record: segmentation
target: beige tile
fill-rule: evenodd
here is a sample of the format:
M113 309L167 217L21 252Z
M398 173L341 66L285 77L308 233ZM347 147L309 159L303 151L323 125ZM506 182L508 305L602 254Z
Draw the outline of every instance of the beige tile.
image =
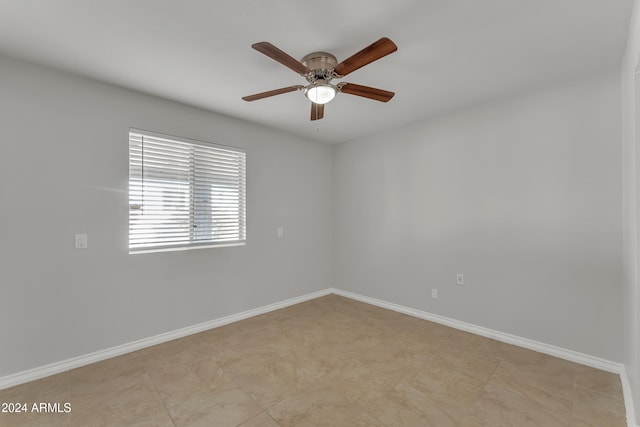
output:
M82 420L78 423L72 423L72 427L120 427L124 426L131 427L175 427L173 421L167 412L152 414L144 418L136 419L131 418L117 414L100 420L96 418L89 420Z
M530 400L503 387L492 384L488 384L478 398L467 411L464 419L461 425L465 427L479 426L496 427L511 427L515 426L522 427L566 427L568 422L563 413L559 415Z
M406 330L400 329L395 331L392 336L385 340L385 344L402 349L424 360L427 360L434 356L442 346L442 342L438 339L424 333L420 330Z
M95 396L99 397L106 394L116 394L122 389L129 387L138 383L142 383L147 381L147 375L141 362L138 353L132 353L117 357L75 369L69 372L69 377L71 385L71 399L79 397L85 398Z
M535 351L501 342L493 341L493 345L491 345L490 351L494 355L502 360L515 364L534 365L541 362L542 359L551 357Z
M594 427L598 426L617 427L622 427L626 426L626 421L624 404L621 396L613 397L608 394L599 392L576 385L573 402L571 426L585 426Z
M269 412L264 411L247 421L241 424L239 427L280 427L280 424L275 421L268 413Z
M318 377L309 375L292 361L278 352L257 348L252 352L245 353L235 359L223 365L224 372L240 387L264 408L270 406L310 383Z
M456 339L460 339L468 334L463 331L459 330L437 323L425 320L421 325L421 332L435 338L438 338L444 342L446 338L447 339L455 340Z
M148 376L144 368L137 367L127 371L117 372L111 371L107 368L97 364L92 370L83 371L82 375L79 373L73 375L71 385L71 399L73 403L79 400L84 401L90 399L98 401L101 399L107 399L122 392L124 390L140 384L149 385Z
M73 397L71 417L73 426L87 426L91 425L102 426L133 425L138 422L149 425L154 423L166 425L168 415L164 405L152 386L144 382L140 382L124 387L120 387L116 390L106 390L105 392Z
M613 395L620 396L622 393L621 383L619 375L587 367L581 367L576 374L576 385L585 388L603 393L607 393Z
M355 424L355 427L386 427L386 426L368 414L363 414L356 420Z
M423 359L415 355L412 351L385 343L381 343L373 347L358 352L354 354L354 358L363 364L378 372L401 379L409 378L413 376L420 366L425 363Z
M262 345L267 347L274 343L285 336L285 332L291 327L291 322L287 323L269 319L268 314L259 317L266 317L263 319L246 319L257 323L255 323L242 332L250 341L250 345Z
M319 356L329 360L336 360L336 356L345 357L349 357L359 352L366 352L370 349L380 344L381 340L377 337L365 331L359 329L352 324L348 327L339 328L324 336L319 343L316 343L316 354ZM327 355L333 355L330 357L322 357Z
M428 321L401 313L395 313L399 316L395 319L390 320L390 322L398 331L402 331L418 333L422 332L426 328L430 326ZM375 315L375 312L372 314Z
M239 388L235 387L226 387L197 395L168 409L177 427L205 427L214 426L218 427L237 426L259 414L263 410L249 395Z
M395 376L390 375L371 368L354 359L347 360L333 371L319 379L318 383L333 389L344 395L347 399L355 405L365 408L370 406L376 401L380 399L390 392L401 380Z
M266 333L254 328L243 328L237 327L228 330L223 334L209 336L209 346L211 353L217 362L222 366L252 352L257 348L276 351L280 345L280 341L286 336L286 328L277 324L270 324L263 329L268 329L273 332Z
M352 403L348 398L333 387L319 385L302 390L271 407L266 410L282 427L329 426L333 427L340 426L353 426L364 411L361 407Z
M416 389L420 391L432 402L436 403L442 411L447 412L452 419L457 419L476 399L481 392L485 383L470 375L456 370L443 363L434 361L425 363L417 373L411 385Z
M368 412L374 419L386 426L425 427L442 427L457 426L459 421L459 414L452 413L444 410L435 402L430 399L424 392L413 387L407 384L400 384L391 392L378 401Z
M541 353L512 345L481 336L462 331L458 331L450 336L443 338L443 340L464 351L468 351L474 354L484 353L498 359L517 364L534 364L539 363L540 359L548 356Z
M149 376L149 380L167 406L172 406L200 393L229 385L233 382L230 377L224 374L223 370L211 359L202 359L187 363L174 363L172 359L151 364L145 368Z
M319 339L317 342L308 342L305 340L298 340L287 338L278 340L275 347L276 351L284 357L290 360L297 366L310 378L319 378L337 367L342 356L338 357L323 357L323 352L319 351L325 343Z
M47 414L26 412L28 413L16 413L8 414L4 413L0 414L0 426L7 427L67 427L71 426L71 414Z
M457 331L444 339L450 345L464 351L470 352L473 354L485 353L496 357L501 358L500 349L501 343L495 340L463 331Z
M504 388L529 400L537 403L556 414L558 418L568 420L570 415L574 384L574 378L575 374L573 370L564 371L555 369L547 370L543 368L536 370L527 365L517 365L507 362L502 362L491 379L490 383Z
M446 344L430 358L432 361L446 365L451 368L472 376L482 382L487 382L496 370L501 360L490 354L482 352L477 352L461 349L450 344Z
M254 328L244 327L242 321L210 330L201 334L204 343L212 356L219 362L227 357L228 354L235 354L240 351L249 347L256 345L254 341L257 335Z
M394 339L400 331L394 324L367 315L367 317L353 317L345 320L343 325L339 326L338 333L344 337L362 337L367 339L371 342L371 346L378 344L383 341L388 341ZM327 337L331 341L332 337Z
M482 337L460 330L442 325L432 322L426 322L423 328L421 329L420 334L438 343L440 348L449 347L457 347L463 350L476 352L483 350L489 354L492 354L492 341Z
M338 366L346 360L353 359L358 352L366 352L369 347L365 345L361 346L357 343L346 349L341 349L342 346L338 344L325 344L319 343L313 346L312 352L314 356L328 366Z
M540 374L544 377L559 377L560 381L575 383L576 373L582 366L575 363L548 355L524 349L520 349L522 352L519 359L510 357L502 357L503 361L509 363L514 366L518 366L521 371L536 374ZM512 356L515 353L511 351Z

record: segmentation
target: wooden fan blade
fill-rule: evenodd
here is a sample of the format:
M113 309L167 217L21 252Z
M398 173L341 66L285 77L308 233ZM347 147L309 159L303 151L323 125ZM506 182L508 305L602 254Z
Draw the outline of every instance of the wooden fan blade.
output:
M384 90L356 84L344 83L339 86L340 92L350 94L367 98L383 102L387 102L392 99L395 94L396 93Z
M298 90L303 87L299 85L295 85L297 86L292 86L273 90L252 95L248 96L242 97L243 100L248 101L253 101L273 96L286 93L291 92Z
M358 69L396 51L397 47L394 42L388 38L384 37L375 42L357 53L346 59L336 66L334 70L338 75L345 76Z
M300 62L275 46L267 42L260 42L252 45L252 48L277 61L299 74L304 75L310 72L308 68Z
M322 119L324 114L324 104L320 104L314 103L312 101L311 110L311 119L312 121Z

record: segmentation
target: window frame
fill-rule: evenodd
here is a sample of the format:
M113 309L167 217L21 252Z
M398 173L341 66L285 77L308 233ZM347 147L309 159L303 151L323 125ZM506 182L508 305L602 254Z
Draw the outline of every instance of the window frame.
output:
M182 251L186 250L240 246L246 245L247 233L246 207L247 203L246 176L247 172L246 163L246 150L240 147L230 146L134 128L129 128L128 137L129 148L128 153L129 174L128 179L128 248L129 254ZM188 210L188 224L181 234L188 233L188 238L178 242L169 243L165 242L154 242L150 237L148 242L131 243L136 239L132 229L144 224L142 219L138 213L144 209L144 202L145 182L158 184L161 178L149 178L145 181L144 170L144 137L183 146L187 145L189 153L188 162L189 171L188 178L181 184L188 189L183 192L189 203L183 203L182 208ZM210 149L217 150L217 155L223 156L227 153L232 153L232 157L237 157L238 161L236 180L239 186L237 190L237 236L237 240L222 239L218 240L214 238L200 240L196 239L197 213L198 202L196 197L197 187L203 184L202 178L198 179L195 169L203 159L203 154L196 155L197 147L203 147L205 152ZM171 183L172 177L168 177L165 183L166 187L160 187L162 192L167 188L180 185L179 181ZM140 164L136 170L134 158L134 144L139 144L138 159ZM205 201L205 206L222 208L229 207L209 201L209 205ZM160 170L167 169L167 176L177 172L175 168L155 168ZM162 232L162 227L150 227L144 230ZM159 203L162 208L168 203L163 198ZM213 162L211 159L205 166L211 167ZM167 215L171 215L172 211L167 209ZM213 225L215 217L208 223ZM212 169L220 173L221 169ZM175 225L179 222L173 219ZM136 141L135 135L139 136Z

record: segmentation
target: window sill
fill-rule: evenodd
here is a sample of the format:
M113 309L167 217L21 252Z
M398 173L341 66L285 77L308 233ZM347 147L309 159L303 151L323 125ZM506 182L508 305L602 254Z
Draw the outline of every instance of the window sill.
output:
M151 253L170 252L185 251L203 249L217 248L228 247L245 246L247 242L229 242L231 243L213 244L203 245L187 246L171 247L153 248L149 248L133 250L129 250L129 254L133 255Z

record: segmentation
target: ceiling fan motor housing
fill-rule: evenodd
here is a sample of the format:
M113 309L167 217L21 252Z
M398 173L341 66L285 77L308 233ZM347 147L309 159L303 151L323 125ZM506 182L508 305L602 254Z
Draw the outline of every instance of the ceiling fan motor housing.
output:
M311 72L306 77L309 82L313 83L319 80L323 80L328 83L331 79L335 77L333 71L338 62L335 56L326 52L316 52L309 54L302 58L301 63L307 67Z

